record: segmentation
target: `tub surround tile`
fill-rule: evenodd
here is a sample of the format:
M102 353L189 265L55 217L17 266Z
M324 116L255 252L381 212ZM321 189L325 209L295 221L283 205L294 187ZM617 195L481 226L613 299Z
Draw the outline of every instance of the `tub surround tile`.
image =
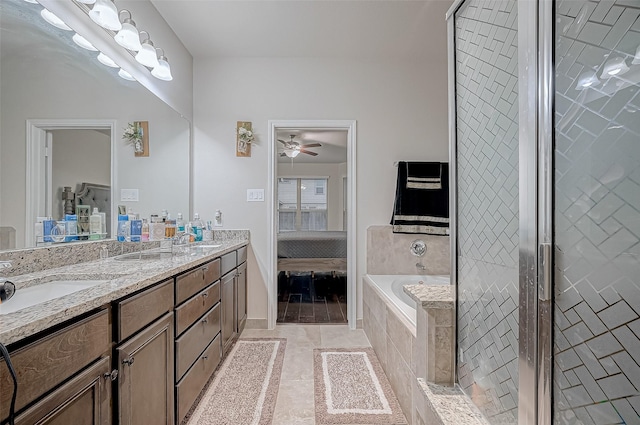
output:
M391 225L371 226L367 228L367 274L391 275L395 274L408 275L423 273L434 275L450 275L450 251L449 236L440 236L420 234L393 234ZM411 242L416 239L423 240L427 246L427 253L421 258L413 256L409 249ZM426 271L417 270L416 264L420 261L426 266Z
M433 425L488 425L488 422L460 389L452 387L445 387L434 384L428 383L422 379L418 378L418 384L424 396L424 422Z
M412 341L415 337L409 330L406 324L402 323L401 319L397 315L392 312L387 312L387 321L386 325L387 333L400 354L407 365L411 365L412 361Z
M194 256L183 255L160 260L126 261L119 261L112 258L69 265L23 274L12 279L18 289L29 285L36 281L51 280L58 276L68 277L72 276L85 277L89 275L120 276L87 289L5 315L0 315L0 343L10 344L79 315L97 308L158 282L195 267L214 258L248 244L248 239L221 241L222 246L206 255Z
M385 371L404 414L409 424L412 425L412 383L416 378L411 372L410 367L404 360L401 354L387 334L387 349L388 365Z

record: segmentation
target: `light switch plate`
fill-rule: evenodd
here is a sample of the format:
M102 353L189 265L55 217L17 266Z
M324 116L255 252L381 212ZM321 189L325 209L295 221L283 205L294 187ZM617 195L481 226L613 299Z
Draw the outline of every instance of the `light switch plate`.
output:
M139 189L121 189L121 192L120 201L139 201Z
M247 202L264 202L264 189L247 189Z

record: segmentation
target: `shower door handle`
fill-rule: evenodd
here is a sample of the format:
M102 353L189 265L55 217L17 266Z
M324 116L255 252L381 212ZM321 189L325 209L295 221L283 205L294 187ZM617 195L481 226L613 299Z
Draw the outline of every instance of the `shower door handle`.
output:
M552 249L551 243L541 243L539 246L539 265L540 269L538 286L539 300L542 301L551 301L552 263Z

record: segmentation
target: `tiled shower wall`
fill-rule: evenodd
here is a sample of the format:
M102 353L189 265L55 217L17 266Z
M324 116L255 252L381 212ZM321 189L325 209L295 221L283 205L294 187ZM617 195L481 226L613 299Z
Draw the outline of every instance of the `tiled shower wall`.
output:
M517 30L517 1L502 1L468 0L455 15L457 128L458 217L458 378L461 386L492 424L517 424L518 380L518 159Z
M556 3L556 55L555 240L554 383L554 424L640 424L640 78L640 0L598 2L561 0ZM604 64L613 58L622 58L629 69L603 79ZM580 76L587 72L595 73L599 81L586 88L580 85Z

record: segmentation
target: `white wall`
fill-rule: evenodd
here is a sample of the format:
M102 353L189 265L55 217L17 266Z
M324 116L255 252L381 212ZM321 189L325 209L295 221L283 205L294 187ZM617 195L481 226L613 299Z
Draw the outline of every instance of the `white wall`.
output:
M110 157L111 153L110 136L99 131L91 130L74 129L74 130L52 130L52 184L53 198L52 215L54 219L64 218L64 203L61 198L64 186L69 186L76 194L83 182L105 185L111 185L111 164Z
M342 178L347 176L345 164L307 163L296 163L294 159L293 164L289 163L278 163L277 176L282 177L328 177L327 190L327 230L342 230L343 228L343 183Z
M249 319L266 319L267 311L268 202L246 202L246 188L267 188L268 154L266 150L268 120L294 120L357 119L357 249L358 317L362 318L361 281L366 267L366 228L374 224L388 224L392 212L396 173L393 162L399 160L423 160L446 161L448 157L446 32L443 18L437 36L442 38L442 47L428 63L308 58L225 58L194 61L194 187L195 209L206 218L211 218L217 208L223 211L225 228L249 228L256 264L249 264ZM234 147L236 121L252 121L258 140L253 144L251 158L236 158Z

